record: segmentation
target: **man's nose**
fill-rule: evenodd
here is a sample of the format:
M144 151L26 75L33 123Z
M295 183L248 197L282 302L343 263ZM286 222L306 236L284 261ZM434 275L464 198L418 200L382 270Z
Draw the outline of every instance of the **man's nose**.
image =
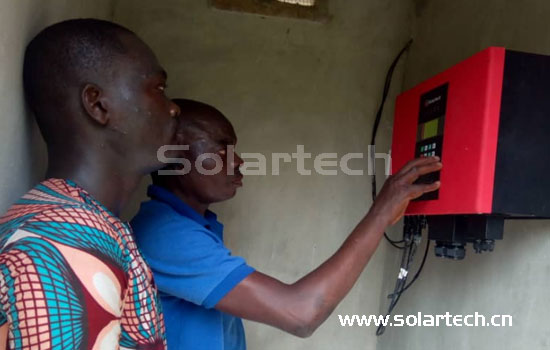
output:
M176 117L180 116L181 112L181 110L179 106L173 102L171 102L170 109L170 114L172 117Z
M234 168L238 168L244 164L244 160L238 155L240 154L234 153L234 157L233 166Z

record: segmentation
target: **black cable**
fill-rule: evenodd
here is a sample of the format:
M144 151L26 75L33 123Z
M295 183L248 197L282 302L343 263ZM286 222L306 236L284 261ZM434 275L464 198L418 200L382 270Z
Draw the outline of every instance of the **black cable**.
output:
M401 262L400 271L399 277L397 278L393 293L388 296L391 300L385 318L386 320L391 315L401 296L401 291L406 283L407 277L407 273L403 274L403 271L408 271L409 266L411 261L414 256L415 251L413 248L415 244L411 244L406 247L403 253ZM376 336L381 336L385 332L386 326L380 323L376 331Z
M411 217L405 217L403 232L403 236L405 240L409 240L410 244L405 246L401 259L400 268L400 272L395 284L393 293L388 296L391 300L386 314L385 319L392 313L395 306L396 306L400 296L399 292L402 290L406 282L407 277L407 273L403 273L403 271L408 271L409 264L411 260L412 254L414 253L413 248L414 241L411 238ZM380 324L376 331L376 335L378 336L382 335L385 331L386 326Z
M423 268L426 261L430 245L430 240L428 240L426 246L424 254L423 259L419 268L419 269L413 278L408 285L407 285L401 290L400 294L401 294L409 288L418 278Z
M415 256L417 248L422 236L422 232L426 225L426 217L416 216L411 217L405 217L403 232L404 240L410 242L405 248L401 259L400 272L395 285L393 293L388 296L391 300L385 318L386 320L391 315L395 307L399 301L402 295L418 278L425 264L430 244L429 240L428 240L421 264L418 270L410 282L407 284L408 271L409 271ZM379 336L385 332L386 326L380 324L376 331L376 335Z
M403 246L399 246L398 243L402 243L404 242L403 240L399 241L393 241L389 238L385 232L384 231L384 235L387 241L394 247L398 249L403 249L407 248Z
M407 43L402 49L392 63L387 73L384 86L381 103L377 112L374 123L372 133L371 140L370 144L374 146L376 140L376 136L380 122L383 112L384 107L389 91L394 71L401 57L408 49L411 45L413 41L411 38ZM384 231L384 236L387 241L394 247L398 249L405 249L405 246L399 246L400 243L404 243L403 239L400 241L392 240ZM376 174L373 174L372 181L372 195L373 203L376 198L377 193ZM374 159L371 160L374 162Z
M398 62L401 57L408 49L411 45L414 39L410 39L395 58L387 73L384 87L383 91L382 100L377 113L376 116L373 128L371 140L371 144L374 145L377 132L382 115L383 110L389 91L391 84L393 73Z
M393 246L403 251L400 268L400 272L395 285L393 293L388 296L391 300L386 315L386 319L391 315L402 295L418 278L424 266L429 248L429 240L427 243L422 262L417 272L411 281L407 285L407 275L414 258L418 244L422 236L422 230L426 225L426 221L424 217L405 217L403 232L403 239L400 241L391 240L385 231L384 238ZM394 70L400 58L407 50L412 43L412 38L403 48L397 56L390 67L387 74L380 106L376 115L371 138L371 145L375 146L376 136L382 115L384 106L388 95ZM376 174L372 176L372 197L374 202L377 194ZM385 332L386 326L380 324L375 332L378 337ZM398 243L404 243L404 246L399 246Z
M423 260L419 269L411 281L399 291L397 297L395 301L394 306L395 307L399 301L402 295L415 281L418 277L423 267L425 260L426 259L429 245L429 241L428 241Z

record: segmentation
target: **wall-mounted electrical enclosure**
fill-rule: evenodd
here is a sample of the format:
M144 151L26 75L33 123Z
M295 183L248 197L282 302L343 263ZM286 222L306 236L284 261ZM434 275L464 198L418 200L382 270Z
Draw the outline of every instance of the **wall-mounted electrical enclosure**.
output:
M440 156L444 167L440 172L421 178L419 182L441 181L440 189L410 203L406 215L427 215L431 239L450 243L476 242L479 250L492 250L482 241L502 238L504 218L550 218L550 94L550 57L507 50L499 47L491 47L458 64L398 96L395 110L392 149L392 167L395 171L413 158L434 155ZM451 249L455 245L447 245L451 252L438 252L459 259Z

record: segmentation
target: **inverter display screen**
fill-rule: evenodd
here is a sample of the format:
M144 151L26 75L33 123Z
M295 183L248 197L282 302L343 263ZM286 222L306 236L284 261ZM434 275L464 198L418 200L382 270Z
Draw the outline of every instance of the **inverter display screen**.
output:
M421 126L422 130L421 135L421 140L426 140L426 139L434 137L438 135L438 132L439 118L437 118L425 123Z

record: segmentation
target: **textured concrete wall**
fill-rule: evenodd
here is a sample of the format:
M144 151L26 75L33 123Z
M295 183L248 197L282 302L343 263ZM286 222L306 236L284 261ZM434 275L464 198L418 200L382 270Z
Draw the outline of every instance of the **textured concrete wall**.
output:
M418 312L434 314L471 314L475 312L486 314L508 314L513 316L513 328L389 328L379 343L379 350L412 349L450 349L454 350L477 349L481 350L504 349L548 349L550 345L550 334L548 330L550 307L548 300L550 261L550 221L517 221L505 223L504 241L497 242L495 252L476 256L470 246L465 261L458 262L436 259L431 251L420 280L403 297L395 312L399 314L414 314ZM546 1L475 1L431 0L418 2L415 42L408 59L405 80L405 87L411 87L425 79L489 46L504 46L513 49L550 55L550 32L547 24L550 17L550 3ZM398 263L393 260L387 267L386 293L392 287Z
M76 17L85 17L112 18L113 4L111 0L88 1L84 0L0 0L0 69L0 104L1 108L0 127L0 163L2 167L0 174L0 212L4 212L15 200L42 178L45 168L45 147L31 115L27 111L24 101L22 83L22 66L25 47L29 40L43 28L49 24L65 19Z
M362 0L330 1L331 22L324 23L258 16L210 9L206 0L119 0L114 19L135 30L151 44L169 73L169 94L206 101L220 108L234 123L239 139L237 150L241 152L295 152L298 144L305 145L306 151L315 154L323 152L366 152L374 116L380 97L386 71L395 55L409 38L414 11L410 1ZM286 282L293 282L314 268L331 255L370 206L370 178L366 176L299 176L295 164L282 164L280 176L248 176L236 198L216 208L226 226L226 236L235 253L245 256L251 265ZM249 349L375 349L374 328L340 328L337 315L343 313L378 313L385 251L383 242L381 248L350 295L311 339L301 340L267 326L246 322ZM381 149L387 149L391 127L391 103L380 131ZM402 64L396 73L393 95L401 89ZM361 162L353 162L353 167L359 167ZM308 168L312 169L312 162L306 162Z

